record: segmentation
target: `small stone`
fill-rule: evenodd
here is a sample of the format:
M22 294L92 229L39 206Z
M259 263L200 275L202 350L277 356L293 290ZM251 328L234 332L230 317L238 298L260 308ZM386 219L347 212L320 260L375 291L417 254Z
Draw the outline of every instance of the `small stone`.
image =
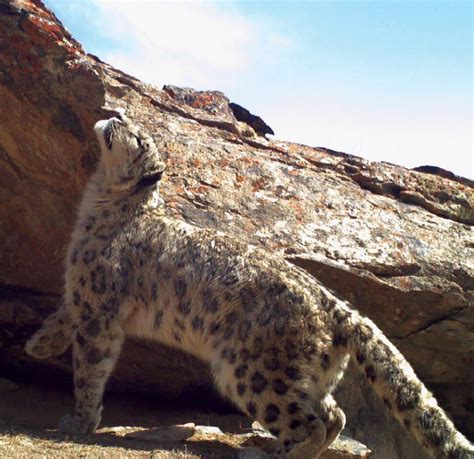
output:
M242 446L247 447L255 447L260 448L267 444L270 441L274 441L274 437L266 430L256 421L254 421L251 426L250 432L239 436L246 439L242 442Z
M224 435L224 434L220 428L212 426L199 426L199 425L195 427L196 433L202 434L213 435Z
M19 385L10 380L9 380L5 378L0 378L0 393L17 391L19 389Z
M265 431L265 430L261 424L257 421L253 421L251 425L252 430L257 431Z
M322 454L321 459L333 459L368 458L372 456L372 451L365 446L361 443L343 435L339 435L339 437L330 445L329 449Z
M177 442L186 440L193 436L196 430L196 427L194 423L188 423L183 425L178 425L163 427L135 432L126 435L125 438L141 439L139 440L158 442L162 441L165 442Z

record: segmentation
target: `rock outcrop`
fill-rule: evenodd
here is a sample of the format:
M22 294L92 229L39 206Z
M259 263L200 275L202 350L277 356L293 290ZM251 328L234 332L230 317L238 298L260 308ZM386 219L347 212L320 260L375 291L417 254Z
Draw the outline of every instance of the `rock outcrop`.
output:
M0 372L41 372L45 367L30 361L22 351L23 342L60 300L64 253L82 189L99 153L91 126L120 107L152 132L169 165L161 189L170 214L199 226L215 228L277 252L312 273L365 314L371 317L404 353L464 433L474 437L474 376L474 241L472 230L474 219L474 184L467 179L409 170L387 163L375 163L347 154L285 142L267 140L242 128L223 94L210 91L189 96L194 104L161 89L145 84L86 53L40 0L0 0ZM154 392L177 397L203 387L211 391L207 367L189 356L145 342L129 342L112 381L112 387ZM353 371L339 392L349 417L349 433L368 444L381 457L422 457ZM48 371L70 371L69 355L47 362Z

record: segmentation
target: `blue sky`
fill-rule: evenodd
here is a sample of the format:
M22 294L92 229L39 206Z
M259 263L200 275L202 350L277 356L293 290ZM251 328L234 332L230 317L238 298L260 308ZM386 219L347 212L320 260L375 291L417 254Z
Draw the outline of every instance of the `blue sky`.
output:
M223 91L229 98L263 117L281 139L336 149L378 161L386 161L411 167L426 164L438 165L466 177L474 177L473 155L472 46L473 3L469 1L330 1L190 2L79 0L44 0L89 52L131 74L156 85L171 84Z

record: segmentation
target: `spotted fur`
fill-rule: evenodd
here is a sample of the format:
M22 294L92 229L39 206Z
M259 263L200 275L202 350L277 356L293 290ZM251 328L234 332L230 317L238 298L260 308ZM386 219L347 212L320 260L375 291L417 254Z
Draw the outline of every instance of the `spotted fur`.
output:
M164 164L152 139L122 116L95 125L102 154L97 170L86 187L66 260L65 303L28 342L25 349L35 357L43 358L62 353L72 341L76 406L75 413L60 420L60 430L71 433L92 433L100 422L104 387L118 357L125 336L145 337L183 350L208 362L218 389L246 413L260 422L276 437L274 457L316 458L335 440L345 423L345 416L331 395L352 356L389 409L435 458L473 458L474 448L456 429L436 401L419 380L406 360L375 325L337 298L313 277L277 256L214 231L196 228L166 216L156 185L164 169Z

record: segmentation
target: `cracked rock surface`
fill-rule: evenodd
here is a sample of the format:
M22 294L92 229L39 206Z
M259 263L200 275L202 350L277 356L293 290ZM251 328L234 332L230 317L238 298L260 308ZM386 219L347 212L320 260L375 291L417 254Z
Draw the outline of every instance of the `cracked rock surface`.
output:
M416 171L386 163L378 163L331 150L266 139L255 134L250 126L236 120L223 93L208 90L178 98L179 88L164 91L136 79L87 54L40 0L0 0L0 372L31 372L42 377L70 372L70 356L66 355L42 365L32 362L22 352L23 341L58 304L61 292L64 253L75 218L75 210L83 188L99 154L91 126L98 120L111 115L119 106L151 132L165 156L168 167L161 189L170 214L198 226L215 228L280 254L313 274L374 321L395 342L458 425L472 439L474 435L474 241L474 184L469 180L427 167ZM144 342L128 342L110 388L159 393L173 398L201 391L213 398L208 369L190 356ZM338 396L348 415L348 431L357 439L365 441L377 457L422 457L410 439L404 436L375 397L369 396L355 371L350 371ZM152 362L144 358L154 353Z

